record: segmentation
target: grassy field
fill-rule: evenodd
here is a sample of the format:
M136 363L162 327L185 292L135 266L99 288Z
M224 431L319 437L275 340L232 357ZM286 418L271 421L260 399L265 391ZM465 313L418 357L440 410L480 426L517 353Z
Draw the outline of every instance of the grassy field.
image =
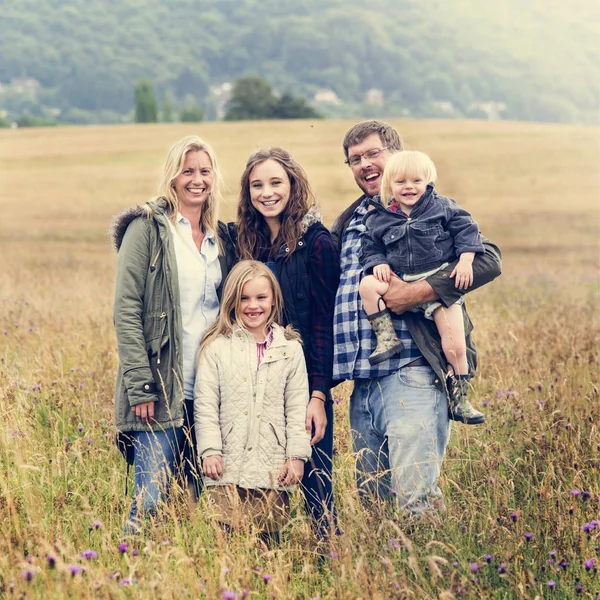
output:
M263 145L283 145L304 165L316 190L327 224L358 194L350 172L342 162L341 139L350 122L301 122L64 128L0 132L0 259L0 598L442 598L600 598L600 414L599 389L600 137L596 129L548 125L446 121L398 121L406 146L427 151L438 165L439 189L472 212L485 234L499 244L504 252L503 277L468 298L482 364L475 385L474 403L488 414L486 427L455 426L441 481L449 505L441 526L423 525L406 535L402 519L386 513L367 514L356 499L347 418L349 383L337 388L335 484L343 534L328 560L318 561L301 511L290 526L279 551L263 554L252 536L224 537L181 498L170 506L167 522L137 546L119 547L122 524L129 501L125 496L125 466L113 443L112 396L117 357L111 315L115 257L106 233L113 215L153 195L164 156L171 143L188 133L199 133L215 146L230 188L220 215L225 219L233 218L239 177L249 152Z

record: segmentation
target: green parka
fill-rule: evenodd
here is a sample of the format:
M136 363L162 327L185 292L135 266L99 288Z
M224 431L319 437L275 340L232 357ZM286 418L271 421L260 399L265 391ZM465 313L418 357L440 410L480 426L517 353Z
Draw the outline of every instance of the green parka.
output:
M115 219L112 233L117 256L114 309L114 316L119 358L115 395L115 424L118 432L159 430L183 426L182 335L182 328L177 267L167 213L167 203L163 198L125 211ZM225 225L219 222L219 234L223 250L219 257L223 283L233 262L234 250ZM150 401L155 401L154 423L150 426L135 416L131 407Z

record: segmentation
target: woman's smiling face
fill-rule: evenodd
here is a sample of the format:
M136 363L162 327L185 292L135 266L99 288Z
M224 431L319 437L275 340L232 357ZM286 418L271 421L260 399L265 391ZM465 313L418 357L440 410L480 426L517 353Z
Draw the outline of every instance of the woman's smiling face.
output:
M250 200L255 209L264 217L266 221L275 220L279 221L281 215L287 205L290 197L291 183L288 174L279 162L272 159L268 159L254 167L250 173L249 180L250 186Z

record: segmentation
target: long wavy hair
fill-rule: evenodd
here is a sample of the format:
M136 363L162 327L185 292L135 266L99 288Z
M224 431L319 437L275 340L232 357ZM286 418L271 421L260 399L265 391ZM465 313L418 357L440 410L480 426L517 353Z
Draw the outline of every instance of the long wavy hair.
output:
M269 258L274 258L283 244L289 248L288 258L293 254L302 235L302 220L309 208L315 204L315 198L304 169L292 157L287 151L278 147L258 150L250 156L241 178L241 191L238 204L236 225L237 231L237 252L241 259L258 259L265 249L270 248ZM252 206L250 191L250 176L254 167L268 160L274 160L282 166L290 181L290 199L280 215L280 231L272 245L270 241L270 230L263 216Z
M179 209L179 202L173 184L174 180L181 174L186 156L188 152L202 151L207 153L212 164L213 172L213 184L211 192L202 208L200 224L203 231L211 230L216 236L218 232L218 209L222 196L223 180L213 148L200 137L193 135L184 138L175 143L168 152L164 165L162 178L158 187L158 197L164 198L168 205L168 216L173 222Z
M206 333L201 343L199 356L218 335L230 335L234 329L239 328L245 329L240 312L242 292L244 285L253 279L264 276L269 282L273 295L273 306L266 324L266 330L274 323L281 324L282 320L283 299L281 289L277 280L271 269L262 262L250 260L242 260L233 267L228 276L224 285L219 317ZM292 330L286 329L286 337L290 339L288 333Z

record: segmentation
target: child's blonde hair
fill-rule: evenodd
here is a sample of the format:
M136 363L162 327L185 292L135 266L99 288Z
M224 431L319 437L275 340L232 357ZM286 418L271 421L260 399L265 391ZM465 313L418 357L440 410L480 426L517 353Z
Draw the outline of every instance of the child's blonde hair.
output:
M400 175L411 178L419 176L427 183L435 183L437 176L437 172L434 163L425 153L418 151L402 151L393 154L387 161L382 178L381 189L380 194L383 205L387 206L393 198L391 189L393 181Z
M277 280L271 269L262 262L250 260L243 260L235 265L226 279L223 290L219 316L217 320L207 331L200 346L199 356L211 342L220 334L228 335L237 327L244 328L243 322L239 315L241 303L242 291L245 284L255 278L264 277L269 281L273 294L273 306L265 326L266 330L274 323L281 323L283 300L281 289Z

